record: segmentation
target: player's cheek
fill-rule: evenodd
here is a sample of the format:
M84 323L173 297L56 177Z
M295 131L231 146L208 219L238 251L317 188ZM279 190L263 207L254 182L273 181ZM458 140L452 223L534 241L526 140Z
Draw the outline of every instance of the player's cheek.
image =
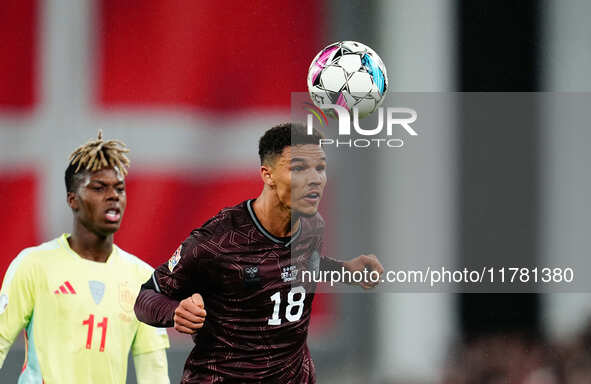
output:
M126 192L122 192L120 196L120 203L119 201L120 209L121 217L122 217L125 211L127 202L127 197Z
M85 199L81 198L79 208L80 206L79 212L80 216L86 219L94 220L95 216L95 211L97 211L95 208L95 204L90 200L92 199Z
M291 182L290 184L292 193L296 194L297 195L298 193L302 193L306 183L305 177L300 172L299 174L291 176Z
M283 184L285 188L284 189L283 194L287 197L289 198L293 193L292 194L294 187L294 178L292 177L288 177Z
M293 195L292 190L289 186L284 192L284 194L283 201L290 204L290 207L293 202Z

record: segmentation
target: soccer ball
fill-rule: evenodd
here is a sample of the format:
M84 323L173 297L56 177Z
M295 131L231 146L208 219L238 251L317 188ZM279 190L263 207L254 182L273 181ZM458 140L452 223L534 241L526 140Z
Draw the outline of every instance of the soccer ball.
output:
M341 41L329 45L320 51L313 60L309 68L307 83L310 95L314 104L324 110L327 104L336 104L344 107L350 111L354 106L359 110L359 117L364 117L376 110L383 101L388 85L386 68L381 59L373 49L361 43L353 41Z

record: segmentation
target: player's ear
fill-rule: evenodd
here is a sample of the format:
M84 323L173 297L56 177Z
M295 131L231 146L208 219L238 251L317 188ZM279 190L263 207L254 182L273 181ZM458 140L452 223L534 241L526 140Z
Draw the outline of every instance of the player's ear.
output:
M272 171L270 166L266 164L263 164L260 169L261 178L265 184L271 187L273 187L275 184L272 177Z
M79 206L77 196L75 192L67 192L67 203L73 211L77 211L79 208Z

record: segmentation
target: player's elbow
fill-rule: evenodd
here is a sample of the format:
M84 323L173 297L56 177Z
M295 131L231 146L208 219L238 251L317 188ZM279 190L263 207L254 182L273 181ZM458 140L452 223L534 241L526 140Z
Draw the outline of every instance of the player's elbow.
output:
M169 327L173 326L174 322L173 318L175 310L179 303L156 291L151 282L149 281L143 284L134 304L134 311L137 319L146 324L157 327Z
M157 290L154 281L154 276L152 275L146 282L141 285L141 288L134 305L134 311L136 315L137 319L145 323L150 324L151 322L150 310L151 296L157 293Z

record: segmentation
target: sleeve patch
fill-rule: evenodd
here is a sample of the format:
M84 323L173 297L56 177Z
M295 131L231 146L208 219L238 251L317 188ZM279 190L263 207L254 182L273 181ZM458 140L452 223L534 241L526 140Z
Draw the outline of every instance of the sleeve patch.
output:
M174 269L179 262L181 257L182 245L180 245L178 249L177 249L169 260L168 263L168 267L171 272L173 272Z

